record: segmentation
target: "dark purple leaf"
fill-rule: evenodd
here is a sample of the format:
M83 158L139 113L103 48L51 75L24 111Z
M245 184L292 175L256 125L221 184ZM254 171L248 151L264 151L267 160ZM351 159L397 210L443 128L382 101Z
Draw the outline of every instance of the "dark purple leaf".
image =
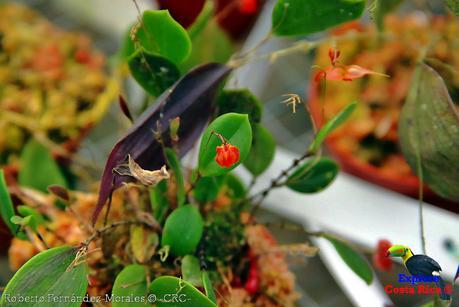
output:
M93 224L97 219L98 215L114 190L121 186L123 182L129 182L132 178L114 173L113 169L126 162L128 153L144 169L153 170L158 169L166 163L161 146L155 137L154 132L159 133L166 146L170 146L171 142L169 131L170 120L180 116L180 126L178 131L179 141L179 153L182 157L193 145L201 133L212 113L216 93L223 80L232 69L224 64L211 63L199 67L191 71L179 80L168 90L161 95L136 121L127 133L114 147L107 160L101 182L98 203L93 215Z
M128 106L126 101L122 95L119 95L119 105L124 115L132 122L134 121Z

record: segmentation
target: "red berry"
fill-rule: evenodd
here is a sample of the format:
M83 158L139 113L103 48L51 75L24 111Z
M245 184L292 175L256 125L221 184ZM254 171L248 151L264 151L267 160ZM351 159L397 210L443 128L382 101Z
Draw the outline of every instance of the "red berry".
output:
M258 276L249 276L249 277L245 284L245 290L251 295L253 295L257 293L259 289L259 281Z

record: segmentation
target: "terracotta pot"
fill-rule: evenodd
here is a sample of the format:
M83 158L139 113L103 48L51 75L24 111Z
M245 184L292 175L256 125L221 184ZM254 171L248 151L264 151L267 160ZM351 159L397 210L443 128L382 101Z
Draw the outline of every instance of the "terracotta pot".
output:
M377 167L355 156L351 151L347 151L337 146L336 138L331 135L325 142L329 151L333 157L337 160L344 171L375 184L411 197L418 197L420 184L419 180L415 175L401 176L394 174L388 174L382 171ZM311 78L309 89L309 109L312 117L317 127L321 127L323 123L322 112L322 105L320 101L319 88L318 83ZM424 192L425 197L431 197L435 194L425 185Z

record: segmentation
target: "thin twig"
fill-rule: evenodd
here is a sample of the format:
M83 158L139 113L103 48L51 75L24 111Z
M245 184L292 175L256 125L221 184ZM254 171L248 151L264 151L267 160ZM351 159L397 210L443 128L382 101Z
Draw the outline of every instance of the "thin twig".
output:
M134 221L126 220L124 221L119 221L95 230L95 232L84 242L82 244L83 247L88 247L91 242L100 237L107 232L115 228L123 226L132 225L144 225L149 227L153 227L150 225L144 222L140 221ZM157 230L159 229L154 229Z
M290 166L282 171L275 179L271 180L271 184L269 186L244 200L242 202L252 201L259 197L260 198L256 204L251 208L250 214L253 215L257 212L260 206L263 201L269 194L273 189L280 187L285 184L280 181L289 175L289 173L303 161L309 157L313 155L310 151L308 151L300 157L293 160Z

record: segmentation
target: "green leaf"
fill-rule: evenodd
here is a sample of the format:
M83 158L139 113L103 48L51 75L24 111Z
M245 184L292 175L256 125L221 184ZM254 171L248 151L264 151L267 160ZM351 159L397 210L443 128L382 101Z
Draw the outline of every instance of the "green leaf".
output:
M145 90L151 95L155 97L159 96L161 94L176 82L180 77L180 73L177 67L171 62L165 58L149 53L141 49L133 53L128 60L129 67L133 77L142 87Z
M34 209L27 206L19 206L18 205L17 210L23 217L27 217L30 216L31 221L30 221L29 225L36 233L38 225L42 225L46 222L45 221L42 215L40 214Z
M50 249L36 255L24 264L15 274L6 287L0 301L0 306L9 306L7 298L20 297L24 298L43 297L44 301L32 304L34 306L48 306L79 307L87 290L88 282L86 277L88 270L86 263L80 263L74 267L74 263L77 249L70 247L64 246ZM31 306L30 302L21 302L13 304L15 306ZM67 297L68 301L62 301L62 297Z
M276 145L275 139L271 134L265 127L260 124L254 124L253 127L253 137L251 150L249 154L243 164L249 170L252 175L256 177L263 173L267 169L271 163L274 157Z
M325 235L324 238L328 240L334 247L342 259L355 274L357 275L369 285L373 282L373 272L370 266L366 260L358 253L353 249L345 242L334 237L329 235Z
M203 203L214 201L218 196L218 194L221 189L224 180L224 176L220 176L216 177L204 177L199 179L194 188L193 193L194 196L197 201Z
M112 303L112 307L125 307L146 306L145 300L147 301L146 295L148 294L147 286L146 271L145 267L141 265L137 264L132 264L125 267L117 276L113 285L112 294L113 297L116 298ZM133 302L129 300L131 298L139 299L144 298L144 302Z
M136 36L139 41L141 47L142 47L151 54L156 54L176 64L182 63L191 54L191 41L186 30L177 22L172 17L167 10L148 10L143 12L142 23L138 28Z
M260 123L262 115L263 107L258 98L251 93L248 89L238 89L236 90L224 90L220 95L217 102L218 106L218 114L220 115L233 112L235 113L248 114L251 123Z
M211 62L226 63L233 53L235 49L230 39L224 31L220 27L218 23L212 18L204 22L204 29L194 30L194 25L189 29L190 36L193 35L192 42L193 48L191 53L187 60L179 66L182 72L187 72L192 68L200 64ZM210 14L209 17L213 16L213 12L209 13L205 11L207 4L202 12L203 13Z
M227 188L228 189L227 194L233 199L241 199L246 196L247 191L246 187L242 181L235 175L230 173L225 176L224 184Z
M459 110L452 100L443 79L435 70L425 64L419 64L415 72L408 96L402 109L399 121L400 144L405 157L414 172L428 184L430 188L443 197L459 201L459 166L457 162L459 158Z
M217 306L202 293L188 282L172 276L162 276L155 279L150 286L150 292L156 296L156 306L159 307L165 306L166 307L215 307ZM171 294L177 294L175 302L171 300Z
M280 36L304 35L321 31L340 24L349 21L359 18L362 14L366 5L365 0L335 0L331 1L315 0L278 0L274 8L272 18L272 29L274 34Z
M213 303L217 304L217 300L216 297L211 280L210 280L208 272L204 270L203 272L202 270L202 283L204 287L206 294L206 295Z
M182 256L193 253L198 245L202 235L204 226L202 217L198 209L191 205L185 205L176 209L170 214L165 223L162 236L161 243L162 246L170 246L170 252L176 256Z
M133 41L131 37L132 29L137 25L135 24L130 25L124 34L122 41L122 44L119 50L118 54L121 60L127 60L135 51L135 46Z
M160 182L155 186L150 188L149 191L151 206L153 215L158 222L162 224L166 217L167 212L169 207L168 195L168 184L166 180Z
M457 16L459 16L459 0L445 0L446 3L453 13Z
M0 214L5 224L9 229L12 234L17 234L18 226L12 223L10 220L14 215L14 209L12 201L9 194L4 175L4 170L0 168Z
M187 255L182 259L181 268L182 278L197 287L202 287L201 275L200 264L198 258L192 255Z
M309 148L310 153L315 153L319 149L321 145L324 141L327 136L333 131L346 121L353 112L357 106L358 102L352 102L345 107L319 130L313 142Z
M248 119L248 115L235 113L227 113L214 120L207 128L201 140L199 155L199 171L202 176L217 176L225 174L239 165L247 156L250 150L252 141L252 132L249 120ZM230 168L224 168L217 164L215 160L216 156L216 147L222 145L221 139L210 133L214 132L221 134L228 142L230 144L237 147L240 152L240 158L238 162Z
M336 162L328 158L321 157L309 160L295 170L289 177L286 184L292 190L302 193L315 193L321 191L331 184L336 177L339 171L339 167Z
M139 225L132 225L130 231L130 244L132 252L136 260L140 263L144 263L150 260L154 254L157 247L159 243L159 238L157 233L150 230L143 226Z
M183 176L180 162L176 154L172 149L166 147L165 152L167 162L169 166L173 171L176 183L176 189L178 205L179 207L184 204L185 200L185 193L186 195Z
M30 221L30 218L28 218L25 222L24 219L25 218L15 215L10 218L11 223L12 223L16 225L23 226L27 225L28 221Z
M18 181L21 186L29 187L47 193L47 187L54 184L68 188L68 185L56 162L51 155L48 149L36 141L31 139L25 146L21 154L20 161L20 170L18 176Z
M211 20L214 14L214 6L212 1L206 1L204 6L202 10L199 15L194 22L188 29L188 34L192 41L197 37L203 32L207 25ZM195 48L199 48L200 46L198 45L193 47Z

